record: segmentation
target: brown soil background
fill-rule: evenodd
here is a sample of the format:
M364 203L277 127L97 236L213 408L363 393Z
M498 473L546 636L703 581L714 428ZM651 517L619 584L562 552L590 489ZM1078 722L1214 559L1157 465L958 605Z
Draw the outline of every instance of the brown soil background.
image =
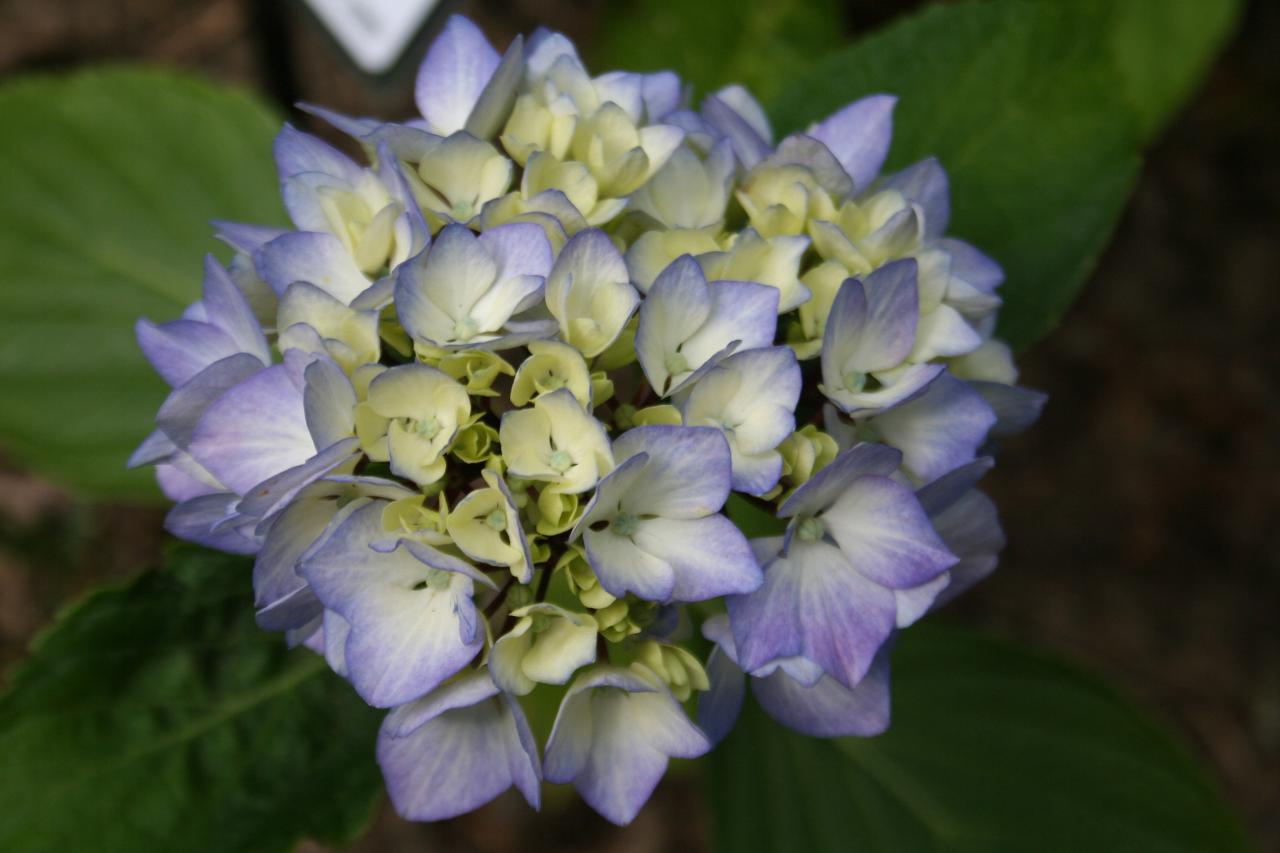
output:
M1051 394L1044 418L1030 433L1008 443L988 486L999 503L1010 542L999 572L954 608L950 617L1053 649L1106 674L1184 738L1215 774L1261 849L1280 850L1280 555L1275 539L1280 517L1280 298L1280 4L1257 0L1200 92L1151 151L1133 200L1092 281L1058 330L1023 356L1023 382ZM188 69L256 89L283 105L301 98L362 114L408 115L412 72L431 32L422 33L395 73L374 81L356 72L301 4L226 0L0 0L0 77L104 61L144 61ZM161 512L152 508L85 505L9 461L0 463L0 668L14 662L59 606L96 583L133 574L158 553ZM692 777L668 779L631 829L618 833L576 802L555 803L538 819L507 799L466 818L432 828L405 824L385 809L357 850L581 850L642 851L706 849L709 823ZM540 22L565 31L589 48L605 0L442 3L475 16L499 42ZM863 31L918 4L871 0L847 4L848 31Z

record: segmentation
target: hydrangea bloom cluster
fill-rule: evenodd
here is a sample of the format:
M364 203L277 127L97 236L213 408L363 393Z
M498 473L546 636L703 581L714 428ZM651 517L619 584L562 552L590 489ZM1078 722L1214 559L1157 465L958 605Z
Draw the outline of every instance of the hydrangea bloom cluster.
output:
M499 54L468 19L454 16L429 50L416 81L420 117L394 124L307 108L359 142L368 164L287 126L274 145L291 230L219 222L219 236L237 251L229 267L207 260L202 298L177 321L137 325L142 350L173 389L133 463L152 463L174 506L167 525L178 537L253 556L258 623L322 654L370 705L388 709L376 752L397 810L411 819L440 819L476 808L514 785L536 808L542 782L570 783L609 821L631 821L673 758L701 756L732 727L748 682L762 708L787 726L815 736L875 735L889 725L888 652L894 633L993 570L1003 540L991 502L974 487L990 465L990 441L1035 419L1042 398L1017 387L1009 350L993 337L1002 270L972 246L948 237L948 178L933 159L883 176L895 98L875 94L776 144L762 108L739 86L708 96L695 110L675 73L588 75L568 39L542 31ZM560 700L555 724L540 747L521 706L534 694ZM730 517L774 518L779 535L749 540Z

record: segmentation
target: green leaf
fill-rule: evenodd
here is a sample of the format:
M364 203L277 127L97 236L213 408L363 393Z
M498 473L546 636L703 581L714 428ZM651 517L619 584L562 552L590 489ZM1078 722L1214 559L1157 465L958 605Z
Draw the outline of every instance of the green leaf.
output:
M215 247L208 221L215 218L272 224L283 220L269 147L280 120L248 95L171 73L120 69L21 80L0 89L0 292L0 386L6 390L0 413L0 440L18 461L94 495L136 498L156 495L150 471L126 471L125 461L149 429L166 389L135 346L133 327L138 316L169 321L199 296L202 256Z
M1126 200L1138 167L1135 119L1118 85L1109 47L1097 28L1106 22L1083 6L1008 1L929 8L828 58L785 90L774 103L773 116L780 129L798 129L864 94L883 91L899 94L890 169L936 154L950 174L953 210L951 232L975 243L1006 267L1000 335L1019 348L1042 336L1068 306L1105 245Z
M165 569L146 573L126 588L99 592L68 611L38 643L31 658L18 668L0 708L0 849L30 851L133 850L268 851L289 849L303 835L339 842L352 839L366 823L381 787L373 753L377 716L317 656L304 650L287 651L282 637L259 631L254 622L247 560L184 548L176 552Z
M734 82L743 83L763 99L773 96L784 82L811 66L815 59L840 45L842 38L841 4L834 0L638 0L634 2L609 4L594 53L593 66L603 70L617 68L633 71L675 70L702 95Z
M731 493L725 505L724 512L733 523L750 538L781 535L785 531L786 521L777 517L775 513L771 512L739 493Z
M1024 649L959 630L925 625L905 631L894 654L893 721L888 733L874 739L822 741L786 732L750 702L734 732L710 760L711 798L716 819L718 849L737 852L940 851L1074 853L1081 851L1215 851L1221 853L1248 849L1240 831L1207 780L1176 743L1113 690L1070 666Z
M1124 0L1113 4L1112 51L1130 107L1137 113L1144 139L1149 139L1163 127L1182 102L1193 93L1214 57L1237 23L1242 4L1239 0Z

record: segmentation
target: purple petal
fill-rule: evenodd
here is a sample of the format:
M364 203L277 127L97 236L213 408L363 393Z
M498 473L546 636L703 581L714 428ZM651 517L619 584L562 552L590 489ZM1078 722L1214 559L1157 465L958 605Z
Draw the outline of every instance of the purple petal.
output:
M633 122L638 125L642 124L644 119L643 84L643 74L623 71L612 71L598 76L593 82L601 102L611 102L622 109Z
M235 341L239 351L254 355L266 366L271 362L270 350L257 318L243 292L238 288L225 267L212 254L205 258L205 272L201 302L208 322L224 331Z
M442 137L429 132L422 127L399 123L375 121L373 126L359 137L365 144L387 149L399 160L409 163L418 163L439 143ZM334 114L303 106L304 110L316 114L332 123Z
M994 460L989 457L981 457L955 469L925 485L917 491L917 497L923 510L932 518L942 513L976 485L986 473L994 467Z
M892 382L874 391L844 394L837 389L835 394L828 394L829 399L839 398L838 402L843 410L849 414L860 415L878 411L883 411L911 399L920 393L946 369L945 365L934 363L912 364L895 376Z
M431 299L429 293L435 281L451 270L466 269L493 268L493 262L477 244L476 237L463 227L451 225L444 227L430 247L399 266L395 275L394 301L399 322L415 341L432 341L432 330L441 327L437 319L444 313ZM469 290L466 294L442 294L441 298L453 297L449 303L451 309L460 312L470 307L477 295Z
M164 495L172 501L179 502L221 491L221 486L205 482L169 462L164 462L156 464L155 473L157 483Z
M224 492L196 497L176 505L166 514L165 529L179 538L215 549L238 554L255 554L261 545L260 541L252 536L251 529L237 525L229 525L213 530L219 525L234 517L234 506L238 499L237 495Z
M773 490L778 483L783 473L783 460L781 454L774 451L769 451L760 454L748 455L736 452L733 455L733 463L732 486L733 490L749 495L760 497Z
M209 323L184 319L157 325L146 319L139 319L134 328L140 349L158 374L171 386L176 387L184 384L213 363L241 352L236 341L224 331Z
M387 142L377 144L378 175L394 199L403 207L404 211L396 225L396 250L389 262L393 267L423 250L430 242L431 230L422 211L416 202L406 174L412 167L396 156ZM368 290L362 297L368 299ZM390 302L390 293L385 298ZM373 307L383 307L381 303ZM389 275L382 280L391 279Z
M310 434L316 447L325 448L354 435L354 410L357 403L356 393L350 381L340 368L327 360L319 359L307 366L304 372L305 385L303 395L305 420Z
M282 183L297 175L307 173L319 173L332 176L350 184L358 183L363 173L363 168L344 154L318 138L301 132L286 124L277 136L273 145L273 153L280 179Z
M184 452L178 451L167 461L157 465L155 472L158 484L166 497L176 502L181 502L193 498L225 491L225 487L219 483Z
M727 103L722 95L706 97L702 105L702 115L711 126L731 142L735 154L746 170L752 168L771 154L769 142L761 135L760 129L753 127L751 122Z
M835 297L825 328L822 352L823 381L830 387L842 388L846 369L866 373L894 368L909 355L915 342L919 313L919 299L916 278L916 262L912 259L889 263L863 280L846 280Z
M911 489L885 476L869 475L852 481L820 517L828 532L858 572L879 584L894 589L906 589L926 583L958 561L938 537Z
M464 130L481 139L491 139L499 133L511 113L525 69L523 36L517 35L508 47L501 60L478 97L466 121Z
M793 351L788 347L768 347L733 354L711 369L693 385L681 408L685 423L714 425L726 430L732 454L732 489L761 496L772 489L781 474L782 458L774 449L795 429L794 410L800 395L802 383L801 372Z
M745 86L737 84L731 84L715 92L714 96L730 108L748 124L768 146L773 142L773 131L764 108Z
M255 620L259 627L265 630L290 632L303 630L323 614L324 609L309 586L305 584L255 612Z
M965 355L977 349L983 342L981 335L956 309L944 303L921 316L917 328L916 343L910 357L913 362L926 362L937 358Z
M562 57L567 57L580 68L581 63L573 43L562 34L551 31L543 27L537 27L528 40L526 53L529 79L542 79L554 63Z
M997 420L991 408L969 384L943 372L920 395L869 419L881 440L903 452L903 466L921 482L926 483L974 459L978 448L986 441L988 433Z
M627 671L609 667L598 667L576 681L562 704L546 748L545 779L558 783L573 782L585 801L607 819L621 826L630 822L649 797L667 768L669 757L695 758L711 748L706 736L690 722L668 691L654 688Z
M691 386L734 352L771 346L777 329L779 289L763 284L716 279L697 291L688 284L701 279L701 269L694 275L695 262L686 254L667 267L640 306L640 323L636 330L636 352L650 385L664 397L672 396ZM681 292L657 286L677 264L681 269ZM666 359L678 350L692 373L678 373L673 378Z
M517 222L498 226L484 232L478 239L479 246L489 253L496 265L495 286L506 280L526 276L546 277L552 267L553 253L545 231L537 224Z
M287 178L281 188L281 199L290 219L298 231L333 233L330 216L326 211L323 200L326 194L335 191L346 192L353 186L325 173L307 172Z
M876 258L901 256L910 252L919 245L923 227L921 210L914 206L907 206L893 214L877 228L862 239L859 244L859 249L868 256Z
M359 441L354 437L350 437L325 448L301 464L281 472L254 486L237 506L237 511L248 517L259 520L267 519L286 505L304 488L329 473L353 463L359 457Z
M383 554L369 546L386 535L380 522L385 503L371 502L357 510L301 561L301 572L326 608L334 610L351 624L344 657L354 686L367 703L381 708L399 705L427 694L471 661L484 644L483 632L476 630L476 612L471 600L472 580L464 574L450 573L448 588L437 588L427 584L431 570L403 548ZM464 625L471 625L470 638L464 637Z
M683 95L680 79L673 71L661 71L642 75L642 96L644 104L645 118L650 122L663 121L666 116L680 107Z
M319 118L334 128L357 140L364 141L380 127L384 122L379 119L367 117L354 117L317 105L304 102L299 102L294 105L301 111Z
M329 525L337 509L335 502L323 500L301 500L293 503L282 512L271 525L255 562L253 572L253 583L255 594L255 607L261 609L270 607L306 586L306 582L296 570L299 559L315 542ZM297 627L309 620L305 620L277 628L258 623L269 630L280 630ZM321 608L317 602L313 616L318 614Z
M688 108L679 108L665 115L662 120L665 124L677 127L684 132L686 142L696 150L706 152L716 145L722 142L727 145L732 168L736 169L738 165L737 155L731 141L724 137L702 116Z
M639 521L633 540L642 551L672 566L674 583L670 598L679 601L701 601L725 595L751 592L762 584L761 570L740 530L724 516L716 514L694 519L651 518Z
M302 627L287 631L285 635L286 643L290 649L300 647L304 648L323 657L325 645L323 625L323 610L320 615Z
M939 237L945 232L950 220L950 193L948 175L935 157L929 157L886 178L883 183L883 188L899 191L908 201L919 205L924 212L924 232L927 237Z
M944 238L937 241L935 245L949 254L951 258L951 274L987 293L993 293L1004 280L1004 273L999 264L968 243L952 238Z
M742 669L753 672L784 658L801 657L810 660L847 687L853 688L865 675L876 653L895 626L896 609L892 592L862 575L838 549L824 542L810 543L793 540L786 555L776 558L765 567L763 587L749 595L729 597L726 602Z
M831 151L859 190L866 188L878 173L887 155L892 137L892 114L897 98L889 95L871 95L849 104L812 128L807 134L823 143Z
M215 227L215 237L241 253L252 254L272 240L289 232L285 229L274 227L237 223L219 220L215 220L210 223Z
M794 135L782 140L776 152L765 162L776 165L802 165L811 172L819 185L838 199L852 195L856 187L855 182L846 171L843 165L826 145L821 141L807 135Z
M378 737L377 757L396 811L406 819L427 821L444 819L468 812L495 798L514 784L522 790L531 806L538 807L540 772L536 755L525 748L531 740L526 719L516 703L494 702L486 697L468 706L449 708L431 716L409 734L396 737L391 730L396 711L387 717Z
M212 364L183 385L171 392L158 412L156 420L158 429L178 448L188 448L199 420L211 404L232 388L264 369L262 363L255 358L246 354L237 354Z
M997 565L999 552L1004 548L1006 541L999 522L995 505L983 492L971 490L932 518L933 523L943 541L961 560L949 570L951 582L937 597L934 607L942 606L994 571Z
M897 615L896 622L898 628L904 628L913 624L926 614L934 605L937 598L947 588L951 581L949 570L940 574L923 584L911 588L894 590Z
M617 463L612 472L597 483L595 491L570 535L570 541L575 541L590 527L599 522L606 522L617 516L623 498L642 476L649 459L648 454L641 452Z
M831 505L851 482L860 477L870 475L888 475L897 470L902 458L900 452L881 444L861 443L845 451L800 487L779 507L778 514L779 518L789 518L798 515L815 515Z
M763 709L776 720L789 728L810 736L825 738L857 736L867 737L883 733L889 726L890 714L889 665L887 653L882 649L861 681L850 690L830 676L824 676L812 686L804 686L792 678L780 667L767 677L752 680L753 693Z
M628 490L622 500L623 508L634 515L653 515L676 519L695 519L718 512L728 497L730 489L731 459L728 445L720 431L709 427L655 426L634 427L614 441L614 454L618 463L641 453L648 454L648 461L642 474Z
M254 256L255 267L262 278L278 296L282 296L291 284L301 281L314 285L347 305L371 285L368 278L361 273L351 255L337 237L329 233L313 232L293 232L275 239L263 246Z
M736 662L736 652L727 616L718 614L706 620L702 626L702 635L717 645L708 656L705 667L711 689L699 696L697 707L697 723L714 745L720 743L732 729L740 713L746 690L746 677Z
M323 617L324 645L324 656L331 669L340 676L347 678L349 673L345 658L345 651L350 632L350 624L333 610L325 610Z
M496 583L483 572L464 560L446 553L428 544L412 539L401 537L390 543L385 539L373 542L370 547L381 553L390 553L399 548L404 549L420 563L434 569L458 574L468 577L474 582L493 589L497 589ZM464 630L464 640L471 636L471 630Z
M393 738L405 738L426 723L449 711L467 708L498 695L500 691L487 670L474 670L467 672L437 688L422 698L395 708L387 716L382 727L383 733Z
M162 462L172 456L178 450L171 440L163 431L157 429L150 433L132 454L127 464L129 468L135 468L144 465Z
M630 693L656 692L656 688L628 669L604 665L594 666L577 677L562 700L546 748L544 758L544 775L547 781L557 784L571 782L585 769L592 749L592 689L598 687L612 688Z
M260 370L222 395L207 408L191 435L190 452L195 459L232 490L243 494L274 476L307 461L317 451L306 425L302 392L289 366L282 364Z
M617 598L631 593L644 600L664 602L672 599L675 586L675 570L669 563L645 552L630 538L618 535L610 530L587 530L583 538L587 559L604 589Z
M429 48L416 76L415 100L431 131L441 135L447 135L463 129L483 90L499 65L499 55L475 24L461 15L452 15Z
M716 647L708 656L705 667L710 685L709 690L698 697L697 718L698 724L713 745L719 744L733 728L740 714L746 691L746 676L722 648Z
M991 430L991 437L1000 438L1015 435L1029 428L1039 417L1048 397L1044 393L1021 387L992 382L976 381L971 383L974 390L980 394L995 413L995 423Z
M516 577L517 582L527 584L532 580L533 561L528 538L524 529L520 527L514 531L512 538L512 544L520 550L524 559L524 575ZM517 503L508 485L503 477L497 476L495 480L497 487L508 505L514 512Z
M635 342L637 357L648 381L660 393L665 392L671 373L666 363L667 355L694 335L710 315L712 308L711 293L701 268L693 258L686 255L675 260L658 275L640 306Z
M673 635L681 625L683 611L678 605L670 604L665 604L657 608L652 622L644 630L644 636L665 641L675 641Z
M685 344L682 350L692 365L699 365L730 342L736 340L741 342L738 350L742 351L771 346L774 341L780 292L777 288L755 282L722 280L710 282L711 309L707 320Z

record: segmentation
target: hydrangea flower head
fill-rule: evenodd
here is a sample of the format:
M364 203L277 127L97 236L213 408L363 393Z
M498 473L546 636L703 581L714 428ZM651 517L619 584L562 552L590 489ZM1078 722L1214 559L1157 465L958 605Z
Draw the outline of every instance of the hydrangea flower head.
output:
M220 222L218 235L237 251L230 268L207 259L203 295L179 320L137 325L140 347L172 390L132 464L155 464L162 489L175 501L166 526L184 539L253 557L258 624L316 652L371 705L388 710L376 751L395 807L409 819L436 820L473 810L514 786L535 809L544 783L570 784L606 819L625 824L639 812L672 760L699 757L730 731L747 690L779 722L814 736L871 736L891 725L889 675L894 634L993 570L1003 541L992 503L975 486L990 466L991 440L1033 422L1043 398L1018 387L1009 349L993 338L1002 271L976 248L947 236L949 191L943 165L931 160L885 175L895 98L870 94L802 132L776 141L764 111L742 87L728 87L693 105L676 74L588 73L568 39L542 30L498 52L469 20L454 16L428 51L414 89L420 115L393 123L307 108L364 148L364 162L289 126L274 147L290 230ZM559 694L559 712L550 731L534 731L524 707L536 697ZM770 531L738 526L763 512L776 520ZM698 656L695 629L714 645L709 659Z

